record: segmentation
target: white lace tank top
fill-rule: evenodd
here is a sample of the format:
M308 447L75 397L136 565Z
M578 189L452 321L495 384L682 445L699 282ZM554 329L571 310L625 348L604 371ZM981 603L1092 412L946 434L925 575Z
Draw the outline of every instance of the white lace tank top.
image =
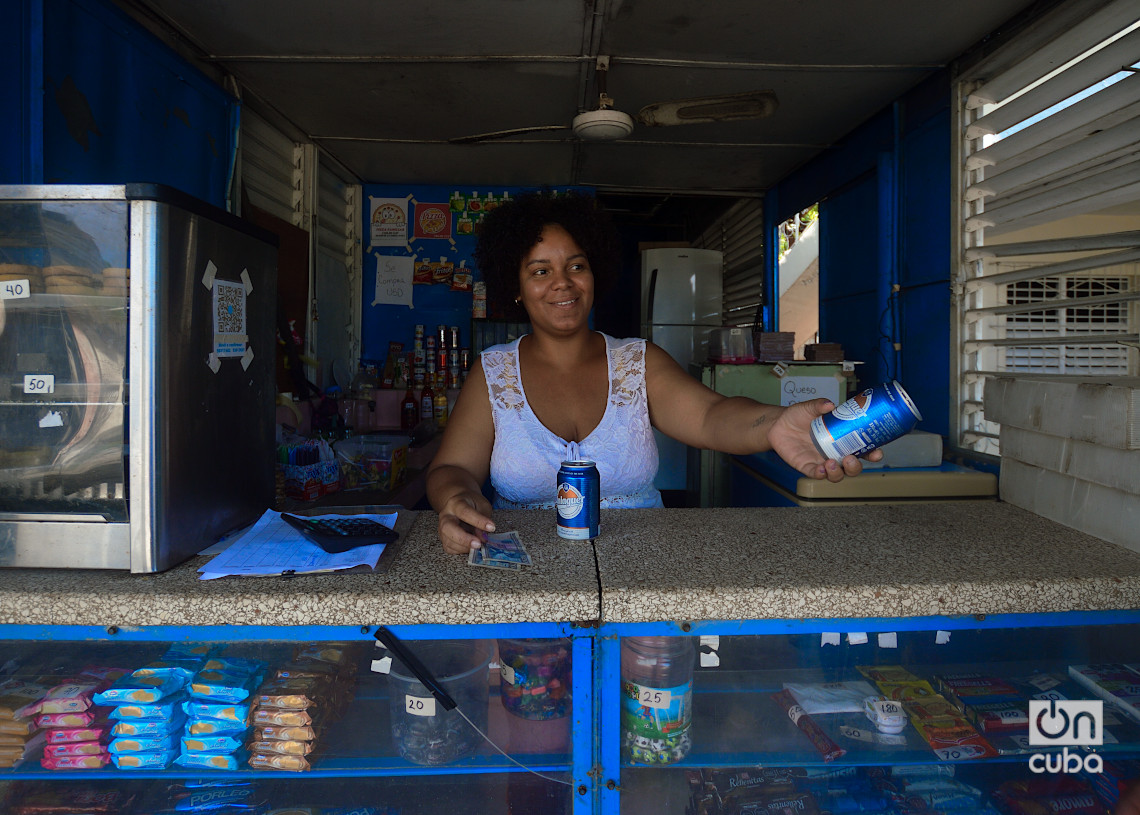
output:
M603 419L582 442L567 442L541 423L529 405L522 385L518 352L519 340L486 349L480 354L493 414L495 437L490 464L490 478L495 491L494 507L505 509L553 508L555 502L556 476L562 460L594 460L600 473L601 507L662 507L661 494L652 486L658 467L658 453L649 418L645 382L645 341L640 339L616 339L603 334L606 342L609 377L609 396Z

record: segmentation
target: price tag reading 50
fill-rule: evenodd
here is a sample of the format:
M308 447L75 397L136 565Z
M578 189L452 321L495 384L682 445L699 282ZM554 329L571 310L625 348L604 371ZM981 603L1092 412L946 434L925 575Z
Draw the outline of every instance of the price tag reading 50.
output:
M412 715L426 717L434 717L436 713L436 700L432 697L418 697L410 695L405 695L405 708L406 712Z
M672 704L671 696L671 692L668 690L642 687L639 691L638 698L639 704L647 708L668 710Z
M24 378L24 393L33 395L54 393L54 375L48 374L27 374Z

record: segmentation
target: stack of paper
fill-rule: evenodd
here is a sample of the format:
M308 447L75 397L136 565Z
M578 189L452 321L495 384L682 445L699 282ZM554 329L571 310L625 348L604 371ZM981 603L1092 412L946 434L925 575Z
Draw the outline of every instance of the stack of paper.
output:
M374 568L385 548L385 544L363 546L338 554L329 554L281 519L281 513L269 510L248 530L232 540L221 553L198 569L203 581L228 576L284 576L336 571L364 565ZM332 515L326 517L370 518L394 529L398 514L394 512L389 514L340 516Z

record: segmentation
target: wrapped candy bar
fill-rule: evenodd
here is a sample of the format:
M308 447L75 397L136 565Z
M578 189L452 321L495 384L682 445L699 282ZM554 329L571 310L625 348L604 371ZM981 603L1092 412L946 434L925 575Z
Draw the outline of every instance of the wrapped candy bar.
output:
M185 715L180 713L168 719L140 720L124 720L116 722L111 729L112 736L142 736L151 737L168 735L180 731L187 720Z
M177 754L177 750L172 749L163 751L115 754L112 755L112 760L116 767L123 769L165 769L170 765Z
M64 785L46 781L42 782L25 782L19 792L11 796L6 802L9 808L5 815L58 815L62 813L82 813L86 815L116 815L134 811L132 805L136 792L123 786L107 787L98 787L91 785Z
M119 737L112 740L108 746L108 752L115 754L165 751L173 749L178 745L178 737L171 735L150 737Z
M244 744L249 731L242 731L232 734L200 737L182 736L181 741L182 752L231 752L241 748Z
M250 704L230 704L209 702L192 699L183 703L182 708L187 715L193 718L217 719L242 723L244 727L248 725L250 718Z
M40 700L25 708L27 712L15 717L22 718L30 714L48 714L81 711L87 710L93 704L93 697L98 688L98 683L74 682L66 682L50 689Z
M82 742L70 742L53 744L49 743L44 748L44 754L54 756L95 755L108 750L105 741L84 741Z
M288 755L306 756L313 752L313 746L309 741L295 740L261 740L250 742L249 749L254 754L267 753L276 753Z
M992 704L972 705L966 705L966 715L969 721L980 731L986 733L1027 732L1029 724L1028 703L1011 701Z
M930 683L924 680L903 682L877 682L878 689L886 698L896 701L914 701L931 698L937 695Z
M43 768L49 770L101 769L110 763L110 754L106 752L101 752L92 755L70 756L52 756L46 755L42 757L40 763Z
M115 705L127 703L153 704L178 693L184 688L186 680L182 677L174 674L152 674L141 676L132 674L121 678L105 689L95 694L94 699L95 703L101 705Z
M904 708L911 718L921 720L947 719L953 721L962 721L962 715L960 710L939 694L932 697L903 701Z
M260 707L253 712L253 724L260 726L276 725L283 726L306 726L314 723L314 716L307 710L291 710Z
M917 720L912 723L922 737L941 760L954 760L992 758L998 755L997 751L973 728L966 723L945 726L942 720Z
M236 657L214 657L207 660L203 666L202 671L212 671L248 676L263 674L267 667L266 663L260 660Z
M284 726L268 725L256 728L254 736L256 740L294 740L312 741L317 737L317 730L312 726Z
M241 768L247 759L247 755L243 749L230 753L183 752L174 759L174 763L184 767L191 768L234 770Z
M248 731L248 723L223 719L200 717L193 717L187 721L185 729L188 736L207 736L241 733Z
M259 688L254 701L259 706L280 709L305 710L316 705L318 700L322 698L332 685L328 682L310 678L297 678L293 679L278 679L267 682Z
M133 675L137 677L158 676L177 676L188 682L203 666L203 660L199 658L190 658L186 659L164 659L153 662L134 671Z
M920 678L901 666L895 665L885 666L856 666L857 670L866 678L877 684L883 682L890 683L919 681Z
M174 696L166 699L159 703L147 704L122 704L114 707L108 715L112 719L120 720L143 719L169 719L178 715L182 711L184 696Z
M98 740L107 733L109 728L106 720L94 722L87 726L72 728L54 728L43 731L49 744L56 744L87 741Z
M47 728L82 727L87 726L94 722L98 714L93 708L84 711L60 713L43 714L35 718L35 723L38 727Z
M7 735L29 735L36 730L38 726L36 720L31 718L25 719L0 719L0 736Z
M34 716L38 711L38 704L50 690L50 686L45 684L25 682L12 679L0 684L0 719L25 719Z
M252 753L249 758L249 767L256 769L271 769L300 772L312 769L309 762L304 756L287 755L276 753Z
M173 808L175 812L200 812L218 810L227 813L248 811L261 813L265 805L264 794L250 783L227 779L223 784L216 781L211 783L198 779L193 781L189 781L170 787L170 798L174 801Z
M203 670L194 676L189 686L189 692L192 697L218 702L239 703L247 700L259 683L259 676L236 674L223 671L211 671Z
M825 762L829 762L841 757L846 754L846 749L835 743L803 710L789 691L783 690L771 696L788 715L796 725L810 740Z

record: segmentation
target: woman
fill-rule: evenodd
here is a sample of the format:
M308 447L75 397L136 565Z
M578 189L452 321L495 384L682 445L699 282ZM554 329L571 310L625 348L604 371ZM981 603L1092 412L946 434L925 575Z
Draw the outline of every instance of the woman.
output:
M806 476L834 481L861 473L862 463L853 456L825 462L810 441L810 421L835 407L823 398L785 408L718 394L692 378L660 347L641 339L619 340L589 329L588 321L596 291L615 279L620 266L617 235L604 212L588 196L528 194L503 205L486 216L474 257L493 301L511 299L528 315L533 331L515 342L486 349L471 367L427 476L427 497L439 516L439 535L446 552L460 554L479 547L486 532L493 531L492 508L480 489L489 474L497 508L553 507L555 478L561 460L588 459L599 465L603 507L662 507L660 495L652 485L658 462L652 427L690 446L743 455L771 449ZM877 450L867 456L874 461L883 455Z

